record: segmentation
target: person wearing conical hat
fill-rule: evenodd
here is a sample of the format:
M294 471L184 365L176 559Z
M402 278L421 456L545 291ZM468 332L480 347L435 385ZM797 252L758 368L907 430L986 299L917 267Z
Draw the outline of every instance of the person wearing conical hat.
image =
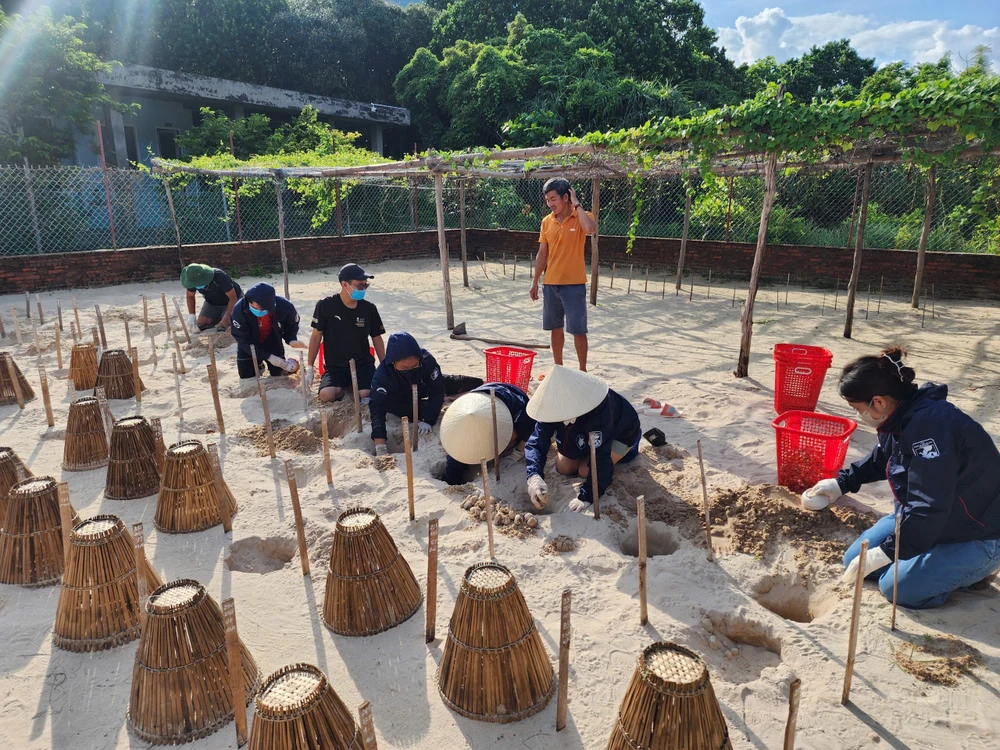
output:
M445 481L449 485L463 484L466 470L471 466L478 466L481 460L496 459L494 444L493 423L490 389L494 391L496 399L497 437L496 443L502 455L511 445L521 449L534 430L536 423L527 413L528 395L519 388L510 384L496 382L485 384L458 398L447 410L440 426L440 439L447 456Z
M603 495L612 482L615 464L631 462L637 456L641 430L639 417L633 406L623 397L609 388L603 380L590 374L555 364L546 376L542 384L528 402L527 413L538 422L525 448L527 482L531 501L540 509L548 502L548 488L543 478L548 451L554 437L558 452L556 469L560 474L588 478L590 469L590 434L595 434L599 494ZM593 503L592 482L584 480L576 497L563 510L578 512L588 509Z
M203 331L213 326L223 331L228 328L234 305L244 296L240 286L225 272L204 264L194 263L183 267L181 274L181 283L185 287L189 327ZM195 314L196 291L205 299L197 318Z

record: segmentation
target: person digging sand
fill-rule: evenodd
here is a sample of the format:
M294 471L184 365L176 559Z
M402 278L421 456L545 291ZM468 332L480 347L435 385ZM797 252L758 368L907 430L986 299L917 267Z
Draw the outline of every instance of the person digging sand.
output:
M305 344L298 342L299 316L291 302L277 295L273 287L265 283L258 283L251 287L233 309L231 332L237 344L237 368L242 390L248 390L256 386L256 374L266 365L271 376L282 376L299 370L298 360L285 358L284 343L294 348L305 348ZM251 345L255 347L257 362L253 360Z
M452 486L464 483L467 469L471 466L479 466L481 460L489 461L497 458L495 453L490 389L494 390L496 399L497 443L501 454L513 446L515 451L523 451L525 443L534 431L537 422L527 414L528 395L518 387L504 383L487 383L460 397L447 410L441 424L440 439L447 456L445 482Z
M181 273L181 282L186 290L186 301L189 327L202 331L215 327L219 330L226 330L229 326L232 313L237 303L244 295L240 287L226 272L207 265L195 263L185 266ZM199 313L195 317L196 292L202 295L204 302Z
M861 564L866 577L878 581L881 594L891 601L894 575L893 560L899 545L898 606L915 609L941 606L953 591L978 583L1000 569L1000 452L984 428L947 400L947 386L927 383L917 388L915 371L903 363L904 350L894 348L850 362L844 369L839 384L840 395L858 412L862 422L876 430L878 442L868 457L841 471L836 479L823 479L803 495L803 506L818 511L845 493L857 492L863 484L888 480L895 499L894 513L881 519L850 546L844 556L845 582L854 579ZM859 560L860 546L865 538L871 544L865 558ZM902 513L900 539L895 536L895 513Z
M596 433L596 453L599 495L603 495L612 483L615 465L630 462L636 458L641 434L640 420L633 406L598 377L556 364L546 376L542 384L528 402L527 413L538 422L525 447L526 468L529 497L534 505L540 509L548 502L548 488L543 478L549 447L554 436L558 452L556 468L560 474L588 478L590 467L590 432ZM593 504L592 483L584 480L577 494L563 510L577 512L588 509Z

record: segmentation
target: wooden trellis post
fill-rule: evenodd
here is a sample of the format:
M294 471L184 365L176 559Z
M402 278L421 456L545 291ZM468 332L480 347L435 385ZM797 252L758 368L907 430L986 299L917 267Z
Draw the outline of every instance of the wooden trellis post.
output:
M596 306L597 302L599 277L599 263L600 259L599 246L599 228L600 223L591 237L592 244L590 304ZM596 178L592 179L592 206L591 213L593 214L595 222L599 222L600 200L600 180Z
M685 207L682 236L678 260L678 265L675 283L676 293L681 289L690 224L691 202L690 187L689 181L685 181Z
M289 290L288 269L285 242L284 212L282 196L283 180L277 179L275 183L277 201L278 217L279 242L284 281L284 295L285 299L290 299Z
M459 180L459 208L460 230L460 239L463 275L463 286L469 288L467 261L467 238L466 223L465 202L466 180Z
M936 167L932 165L928 171L926 185L925 208L922 230L918 246L917 264L913 292L911 300L911 307L915 309L919 307L925 265L927 245L933 219L933 212L936 189L936 178L935 171Z
M173 199L168 177L165 174L162 179L164 186L168 205L175 233L176 242L179 254L180 255L182 248L181 237ZM183 267L183 260L181 264Z
M454 328L454 314L450 281L449 262L444 223L443 194L443 175L435 172L434 177L438 240L442 269L443 282L446 310L446 324L449 331Z
M870 180L873 167L872 161L865 166L863 181L861 206L856 236L854 257L851 277L849 282L844 333L845 338L851 338L853 325L854 305L861 268L865 235L865 230L870 189Z
M341 199L341 182L338 178L334 183L335 191L336 220L337 234L339 236L343 236L342 208Z

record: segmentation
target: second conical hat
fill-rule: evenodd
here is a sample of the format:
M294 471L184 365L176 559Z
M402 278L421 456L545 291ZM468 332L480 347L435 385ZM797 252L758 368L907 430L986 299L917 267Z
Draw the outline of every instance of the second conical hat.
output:
M487 393L473 392L461 396L448 409L443 418L440 429L441 443L447 454L461 463L478 465L481 459L492 460L495 456L491 400ZM507 447L513 432L513 421L509 410L502 400L496 398L497 430L497 444L501 452Z
M601 404L608 393L609 387L606 382L596 376L560 365L554 365L538 389L530 399L527 406L527 414L537 421L545 423L561 422L577 418L591 411Z

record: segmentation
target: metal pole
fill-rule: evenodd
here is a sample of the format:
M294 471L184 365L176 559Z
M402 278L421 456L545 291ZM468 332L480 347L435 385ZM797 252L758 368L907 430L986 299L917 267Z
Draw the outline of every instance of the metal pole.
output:
M102 123L99 119L97 122L97 137L99 144L103 179L105 190L110 229L112 244L112 249L117 249L116 229L114 221L111 199L111 195L107 169L103 139Z

